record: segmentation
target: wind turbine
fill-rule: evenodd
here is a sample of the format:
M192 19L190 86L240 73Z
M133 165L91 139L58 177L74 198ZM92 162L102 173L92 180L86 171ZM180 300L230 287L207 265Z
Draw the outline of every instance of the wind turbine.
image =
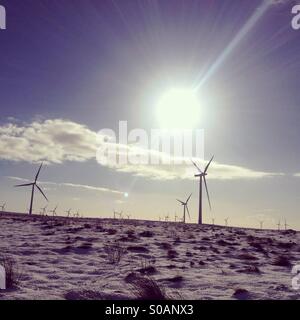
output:
M215 225L215 218L212 218L212 225Z
M211 211L211 204L208 189L206 179L207 171L214 157L215 156L213 156L206 166L203 172L202 171L197 165L196 163L191 160L192 162L199 172L199 173L194 175L195 177L199 177L199 211L198 224L202 224L202 182L204 181L206 192L210 209Z
M258 222L260 223L260 229L264 228L263 227L263 225L264 221L263 221Z
M169 218L169 213L166 217L165 215L165 222L168 222Z
M284 224L285 230L287 230L287 228L289 225L287 223L286 219L284 219L285 223Z
M176 211L175 213L175 221L176 223L178 218L179 219L179 217L178 217Z
M30 186L32 187L31 198L30 202L29 215L32 215L33 202L34 198L34 192L36 187L48 202L48 200L46 196L40 187L38 186L37 181L38 178L43 164L42 162L41 164L35 177L35 178L34 182L25 184L16 185L15 187L25 187Z
M45 214L46 216L46 212L47 206L46 206L42 208L41 207L40 215L44 216Z
M68 213L67 214L68 219L71 215L71 210L73 209L70 209L64 212Z
M113 217L115 220L118 215L120 219L122 219L122 215L123 211L119 212L118 212L114 210L113 214L115 215Z
M178 202L182 204L180 205L183 205L183 223L185 223L186 219L186 210L189 216L190 219L190 215L188 207L188 202L190 199L192 195L191 193L190 195L185 202L181 201L182 200L177 199Z
M228 217L224 219L225 223L225 226L228 226L228 220L229 218Z
M4 212L5 211L6 203L3 203L0 207L1 208L1 212Z
M57 211L58 206L57 206L52 210L49 212L52 213L53 217L56 216L57 216L56 209Z
M126 215L128 220L129 220L131 216L132 215L128 214Z
M279 232L281 225L281 221L279 220L277 224L278 230Z

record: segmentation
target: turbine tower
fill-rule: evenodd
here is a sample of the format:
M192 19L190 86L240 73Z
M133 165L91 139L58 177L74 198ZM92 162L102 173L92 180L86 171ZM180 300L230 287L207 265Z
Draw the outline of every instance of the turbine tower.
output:
M260 222L260 229L263 229L263 225L264 221L260 221L259 224Z
M35 178L34 182L29 183L25 184L16 185L15 187L25 187L30 186L32 187L31 196L29 212L29 215L32 215L33 202L34 198L34 192L36 187L48 202L48 200L46 196L40 187L38 186L37 181L38 178L43 164L42 162L41 164L35 177Z
M203 172L202 171L197 165L196 163L192 161L192 162L199 172L198 174L194 175L194 176L199 178L199 211L198 224L202 224L203 220L202 219L203 215L202 214L202 183L204 180L204 183L208 200L209 206L211 211L211 204L208 189L206 179L207 172L210 165L214 157L215 156L213 156L206 166Z
M280 218L277 224L278 230L279 232L281 225L281 221Z
M188 207L188 202L190 199L192 195L191 193L190 195L185 202L182 201L177 199L178 202L181 203L182 207L183 205L183 223L185 223L186 219L186 210L189 216L190 219L190 215Z
M284 226L286 231L287 229L287 228L289 225L288 226L287 221L288 220L284 219Z

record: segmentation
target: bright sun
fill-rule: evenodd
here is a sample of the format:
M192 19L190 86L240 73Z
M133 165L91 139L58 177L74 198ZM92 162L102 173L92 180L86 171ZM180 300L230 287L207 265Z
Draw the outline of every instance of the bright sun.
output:
M187 89L173 88L168 91L162 96L158 102L156 109L156 115L158 120L161 127L167 129L175 129L180 128L190 129L194 128L199 120L200 114L200 107L198 98L196 94L195 90Z

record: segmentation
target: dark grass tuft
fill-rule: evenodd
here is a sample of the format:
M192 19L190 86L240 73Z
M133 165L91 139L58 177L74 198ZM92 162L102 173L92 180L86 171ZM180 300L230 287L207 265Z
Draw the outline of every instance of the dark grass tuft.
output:
M247 300L251 298L251 295L249 291L245 289L239 288L237 289L236 289L232 296L232 297L237 299L240 300Z
M130 280L130 290L137 300L169 300L170 298L166 293L166 292L163 286L159 285L155 280L149 277L144 277L138 276L131 279Z
M17 263L16 262L13 258L3 255L1 256L0 257L0 264L4 267L6 274L6 289L9 289L17 287L19 284L22 276Z
M275 258L273 262L273 265L285 267L291 267L292 265L290 261L290 258L286 256L279 256Z

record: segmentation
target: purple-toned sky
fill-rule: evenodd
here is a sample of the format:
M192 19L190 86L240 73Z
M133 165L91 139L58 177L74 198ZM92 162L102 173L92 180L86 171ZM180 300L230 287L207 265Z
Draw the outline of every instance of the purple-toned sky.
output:
M95 133L102 128L117 129L119 120L128 120L129 128L142 128L149 130L159 126L155 114L155 105L162 94L172 87L197 87L202 110L197 126L205 130L205 158L216 155L208 179L213 209L210 213L205 198L204 221L209 223L214 216L217 223L222 224L227 216L232 225L259 227L259 221L264 219L266 227L275 228L279 219L286 219L292 227L300 229L299 203L300 174L300 96L299 83L300 61L300 31L291 29L292 7L298 1L226 0L26 0L0 0L7 12L7 29L0 32L0 203L7 201L7 210L24 212L28 206L29 190L12 188L15 183L33 178L38 163L42 160L49 162L41 174L40 181L50 200L50 209L58 203L60 214L70 207L90 216L111 217L113 209L122 210L136 218L156 219L160 216L180 214L182 210L174 199L185 198L193 191L190 207L193 222L197 221L197 181L183 176L182 172L163 167L117 168L101 166L95 161ZM43 197L36 195L35 212L44 206Z

